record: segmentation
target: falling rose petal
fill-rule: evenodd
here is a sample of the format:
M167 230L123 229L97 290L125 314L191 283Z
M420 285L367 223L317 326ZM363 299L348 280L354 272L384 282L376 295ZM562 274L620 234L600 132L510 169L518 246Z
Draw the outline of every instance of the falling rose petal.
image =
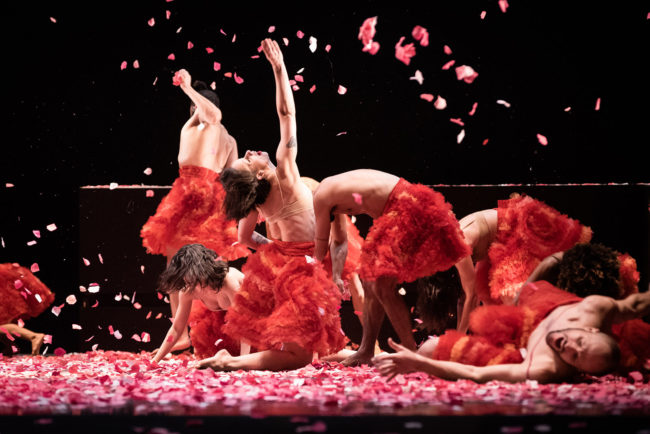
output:
M416 55L416 50L414 44L410 43L402 46L402 44L405 38L403 35L395 46L395 57L399 60L403 62L404 64L409 65L412 57Z
M423 26L416 25L412 31L412 35L414 39L420 42L420 45L425 47L429 45L429 34L426 28L422 27Z
M451 49L448 45L444 45L443 49L444 53L448 55L452 54L452 50Z
M127 61L122 61L120 68L122 70L126 69L128 64Z
M359 30L358 38L364 46L364 51L368 51L365 48L370 46L376 33L377 16L365 19L361 26Z
M84 258L82 258L83 262L86 266L89 266L90 265L90 261L88 259Z
M51 232L56 230L57 228L56 224L53 223L46 226L46 228L47 230Z
M150 342L150 334L146 332L142 332L141 337L142 342Z
M189 50L193 48L194 46L194 44L190 41L188 41L187 45L187 49Z
M131 336L131 340L132 339L138 342L141 342L141 338L138 334L134 334Z
M482 143L483 146L486 146L488 144L489 140L490 139L484 139Z
M96 351L98 347L98 344L95 344L91 347L92 351Z
M37 241L30 241L26 243L28 246L32 246L38 243L35 242Z
M233 34L233 36L231 40L231 43L234 43L236 40L236 34Z
M32 231L34 235L36 238L40 238L40 231L38 230L34 230Z
M296 34L296 36L300 39L302 39L304 37L304 33L302 31L298 30Z
M218 339L218 340L214 342L214 346L216 347L220 345L219 344L224 340L221 338Z
M507 0L498 0L498 3L499 7L504 14L509 6L509 5Z
M338 89L338 93L341 95L343 95L347 92L347 88L343 87L345 86L339 85Z
M100 252L98 255L98 258L101 264L103 264L103 258Z
M20 280L18 279L14 281L14 285L15 289L21 289L19 288L23 287L23 282Z
M380 44L376 41L372 41L368 46L364 46L363 50L361 51L367 52L372 55L374 55L378 52L380 48Z
M74 305L77 301L77 300L74 294L70 294L72 295L67 296L65 300L69 305Z
M362 196L358 193L352 193L353 198L355 202L356 203L360 205L361 203L362 205Z
M182 28L182 27L183 26L179 27L176 31L177 34L181 32Z
M210 85L210 87L213 89L211 90L216 90L216 82L213 81Z
M49 18L52 23L56 23L58 21L53 17L51 17Z
M289 45L289 40L286 38L282 38L284 45L287 46Z
M313 53L316 51L317 47L317 40L315 37L311 37L310 35L309 42L309 50Z
M142 172L146 175L151 175L152 173L152 169L149 167L148 167Z
M152 27L155 25L155 20L153 17L148 20L148 24L151 28Z
M62 348L61 347L57 347L54 351L54 355L59 357L65 355L66 353L66 351Z
M310 93L314 93L314 92L316 89L316 85L312 85L310 89L309 90Z
M269 26L268 31L267 29L268 33L273 33L275 30L276 29L275 26Z
M210 54L214 52L214 49L210 47L206 47L205 49L208 54Z
M47 334L44 336L43 343L48 344L52 344L52 335Z
M95 302L91 307L92 308L96 308L98 306L99 302L97 299Z
M464 138L465 136L465 131L466 130L462 129L457 136L457 143L460 144Z
M169 59L167 60L175 60L175 56L174 53L170 53L172 54L169 54L167 58Z
M402 287L400 289L399 287L398 293L403 296L407 295L406 294L406 290Z
M447 70L451 68L455 63L455 60L450 60L442 66L442 70Z
M141 273L144 274L145 268L145 266L143 265L141 265L140 268Z
M564 112L567 112L571 111L571 107L569 106L568 108L567 106L564 110Z
M536 134L537 139L539 143L543 146L547 146L548 145L548 141L546 137L544 135L540 134Z
M154 191L150 189L148 189L147 191L146 189L145 196L148 197L154 197Z
M87 292L87 290L84 286L80 285L79 287L79 291L82 292Z
M478 103L476 102L474 102L472 106L472 108L468 114L470 115L468 116L473 116L475 114L477 107Z
M221 68L221 64L219 62L215 62L214 61L213 66L214 71L219 71Z
M156 319L160 319L162 317L162 313L158 313L155 318Z
M158 80L158 76L157 78L156 76L152 84L153 85L155 86Z
M33 273L35 273L39 271L40 270L39 267L38 263L33 263L30 267L30 271Z
M57 306L53 306L55 307L52 307L51 311L54 315L58 317L61 312L61 308Z
M245 80L236 74L238 73L234 73L234 79L237 84L242 84L244 81Z
M325 47L325 51L328 52L331 50L331 45L329 44L328 43Z
M122 293L120 292L119 294L115 295L114 299L117 301L121 301L123 297Z
M135 302L133 305L135 309L139 309L137 310L141 309L142 306L141 305L139 302Z
M109 334L112 335L114 334L114 329L112 325L109 325L108 328Z
M100 286L99 285L95 283L91 283L88 287L88 292L91 293L95 293L99 292L100 288Z
M220 33L224 35L225 36L227 36L227 33L222 29L220 29Z
M292 84L292 89L293 91L297 91L301 88L297 85L295 84L293 86Z
M5 243L3 237L0 237L0 244L1 244L4 249L5 247Z
M336 134L337 137L342 135L346 135L348 133L344 131L342 132L340 132Z
M434 107L439 110L442 110L446 108L447 106L446 100L442 97L440 96L439 95L434 103Z
M496 103L504 106L508 108L511 107L511 104L504 100L500 99L496 101Z
M457 124L461 126L464 126L464 122L459 118L450 118L450 121Z
M483 10L480 15L481 20L483 20L484 19L486 15L486 11L484 10Z
M597 98L595 106L595 111L599 111L600 110L601 102L601 98L599 98L601 97Z
M83 328L80 325L76 324L72 324L72 329L76 330L80 330Z
M434 95L426 93L424 93L420 95L420 98L425 100L429 102L432 102L435 97Z
M17 320L17 325L20 327L24 327L25 324L23 320L19 318Z
M253 55L252 54L251 59L257 59L261 57L258 55Z
M114 337L119 340L123 337L120 331L119 330L115 330L113 334Z
M465 81L467 83L471 83L478 77L478 73L471 67L466 65L462 65L455 68L457 79Z
M109 185L109 190L113 190L117 188L118 187L118 183L112 182Z
M139 61L136 59L133 63L133 68L135 69L139 69Z
M230 78L232 77L232 73L230 72L226 72L225 71L224 76Z
M168 10L164 11L166 12L166 19L169 20L171 15L171 12Z
M304 82L304 79L302 75L297 74L295 76L294 75L295 81L300 82Z
M410 80L414 80L418 82L418 84L422 85L423 81L423 76L421 72L422 71L416 70L414 76L409 78Z

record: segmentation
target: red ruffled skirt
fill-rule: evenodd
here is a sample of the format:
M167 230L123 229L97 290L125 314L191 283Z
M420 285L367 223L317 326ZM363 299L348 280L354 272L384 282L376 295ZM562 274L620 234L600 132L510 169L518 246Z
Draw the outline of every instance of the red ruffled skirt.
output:
M202 358L212 357L218 350L225 349L232 355L236 356L240 354L240 343L226 335L222 330L225 320L226 311L212 311L206 308L204 304L199 300L193 300L192 306L188 322L190 329L190 337L194 352L197 357Z
M55 296L46 285L42 282L27 269L15 263L8 263L4 264L0 264L0 324L4 324L12 322L18 319L26 319L30 317L36 317L49 307L54 300Z
M200 243L213 250L220 256L228 261L247 256L251 252L244 246L237 243L237 221L227 219L222 208L225 192L219 180L219 174L207 168L194 166L184 166L179 168L179 176L173 184L170 192L163 198L154 215L150 217L141 230L143 245L149 253L167 255L170 250L176 251L186 244Z
M531 333L547 315L559 306L580 302L582 298L558 288L545 281L526 284L522 289L516 306L506 305L481 306L471 313L470 318L471 335L466 335L453 330L446 331L439 340L432 357L439 360L447 360L477 366L508 363L520 363L523 359L519 350L526 347Z
M322 356L337 352L345 346L346 339L341 327L339 311L341 298L339 290L325 271L323 266L312 259L314 242L286 242L275 240L271 243L263 246L248 258L242 270L245 277L243 283L226 315L226 323L223 330L234 339L247 341L258 350L273 349L281 349L283 343L294 343L311 352L316 352Z
M452 211L452 207L439 192L420 184L411 184L401 178L391 193L381 216L375 219L363 246L360 260L359 275L366 280L375 280L380 277L394 277L400 282L409 282L448 269L462 258L471 254L471 249L465 242L460 226Z
M358 229L349 216L346 215L348 250L341 278L345 281L349 280L352 276L353 273L357 272L361 255L361 251L364 241L360 234ZM331 276L332 264L329 252L322 262L325 268Z
M566 216L542 202L528 196L514 195L511 199L498 202L498 226L495 240L489 248L488 255L490 261L489 278L490 295L495 300L503 296L514 297L521 286L542 259L554 253L566 250L578 243L590 242L592 232L590 228Z

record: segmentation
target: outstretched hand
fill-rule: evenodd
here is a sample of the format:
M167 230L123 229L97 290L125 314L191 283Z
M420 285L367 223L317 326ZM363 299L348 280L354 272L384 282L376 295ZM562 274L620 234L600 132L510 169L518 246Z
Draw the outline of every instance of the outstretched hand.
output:
M274 68L280 68L283 64L283 57L282 52L277 42L269 38L267 38L262 41L262 48L267 59Z
M399 344L395 343L390 337L387 343L397 352L391 354L383 353L376 356L371 360L382 376L387 376L389 381L398 374L412 372L417 370L417 362L420 355Z
M184 69L179 69L175 74L173 78L173 84L181 87L190 86L191 84L191 77L188 71Z

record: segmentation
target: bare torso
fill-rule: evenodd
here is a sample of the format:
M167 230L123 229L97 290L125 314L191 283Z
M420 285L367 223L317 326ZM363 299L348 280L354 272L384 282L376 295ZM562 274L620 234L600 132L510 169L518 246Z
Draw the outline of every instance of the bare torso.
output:
M239 289L242 283L244 277L243 273L235 268L230 267L229 270L224 279L223 285L218 291L211 288L197 288L194 294L194 298L200 299L208 309L214 311L228 309L234 299L234 295Z
M359 169L332 176L327 178L321 182L314 195L315 202L321 200L327 203L331 214L344 214L353 215L366 214L373 218L378 218L382 214L389 196L399 180L398 176L371 169Z
M276 183L272 183L272 188L268 198L263 205L259 207L264 216L275 216L285 206L294 202L297 200L304 205L305 210L277 221L267 221L267 236L274 239L291 242L314 241L315 223L314 211L312 206L313 200L313 196L311 191L298 177L294 183L284 179L279 180L280 184Z
M198 114L196 112L185 124L181 131L178 159L179 166L197 166L207 168L219 173L237 158L236 144L235 140L221 123L212 124L200 122Z

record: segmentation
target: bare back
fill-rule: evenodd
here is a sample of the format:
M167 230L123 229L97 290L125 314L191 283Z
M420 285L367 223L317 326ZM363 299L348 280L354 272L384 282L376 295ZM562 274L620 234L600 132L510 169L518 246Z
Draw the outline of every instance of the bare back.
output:
M366 214L373 218L379 217L383 212L388 198L399 180L398 176L371 169L359 169L332 176L323 180L315 192L314 197L315 206L326 206L331 214L344 214L353 215Z
M461 229L464 233L465 239L468 244L472 249L472 260L476 262L487 258L488 250L491 244L496 237L497 227L497 211L493 209L486 209L488 210L477 211L462 218L459 222Z
M285 241L293 242L314 241L315 221L313 206L313 196L311 190L298 178L280 178L279 183L273 183L269 197L260 208L265 217L279 215L288 206L293 206L301 211L275 221L267 221L268 237Z
M237 158L236 143L235 139L231 136L223 125L219 122L212 124L206 122L201 123L197 112L195 112L185 124L181 131L178 159L179 166L186 166L190 165L195 166L204 167L219 173L233 162Z

